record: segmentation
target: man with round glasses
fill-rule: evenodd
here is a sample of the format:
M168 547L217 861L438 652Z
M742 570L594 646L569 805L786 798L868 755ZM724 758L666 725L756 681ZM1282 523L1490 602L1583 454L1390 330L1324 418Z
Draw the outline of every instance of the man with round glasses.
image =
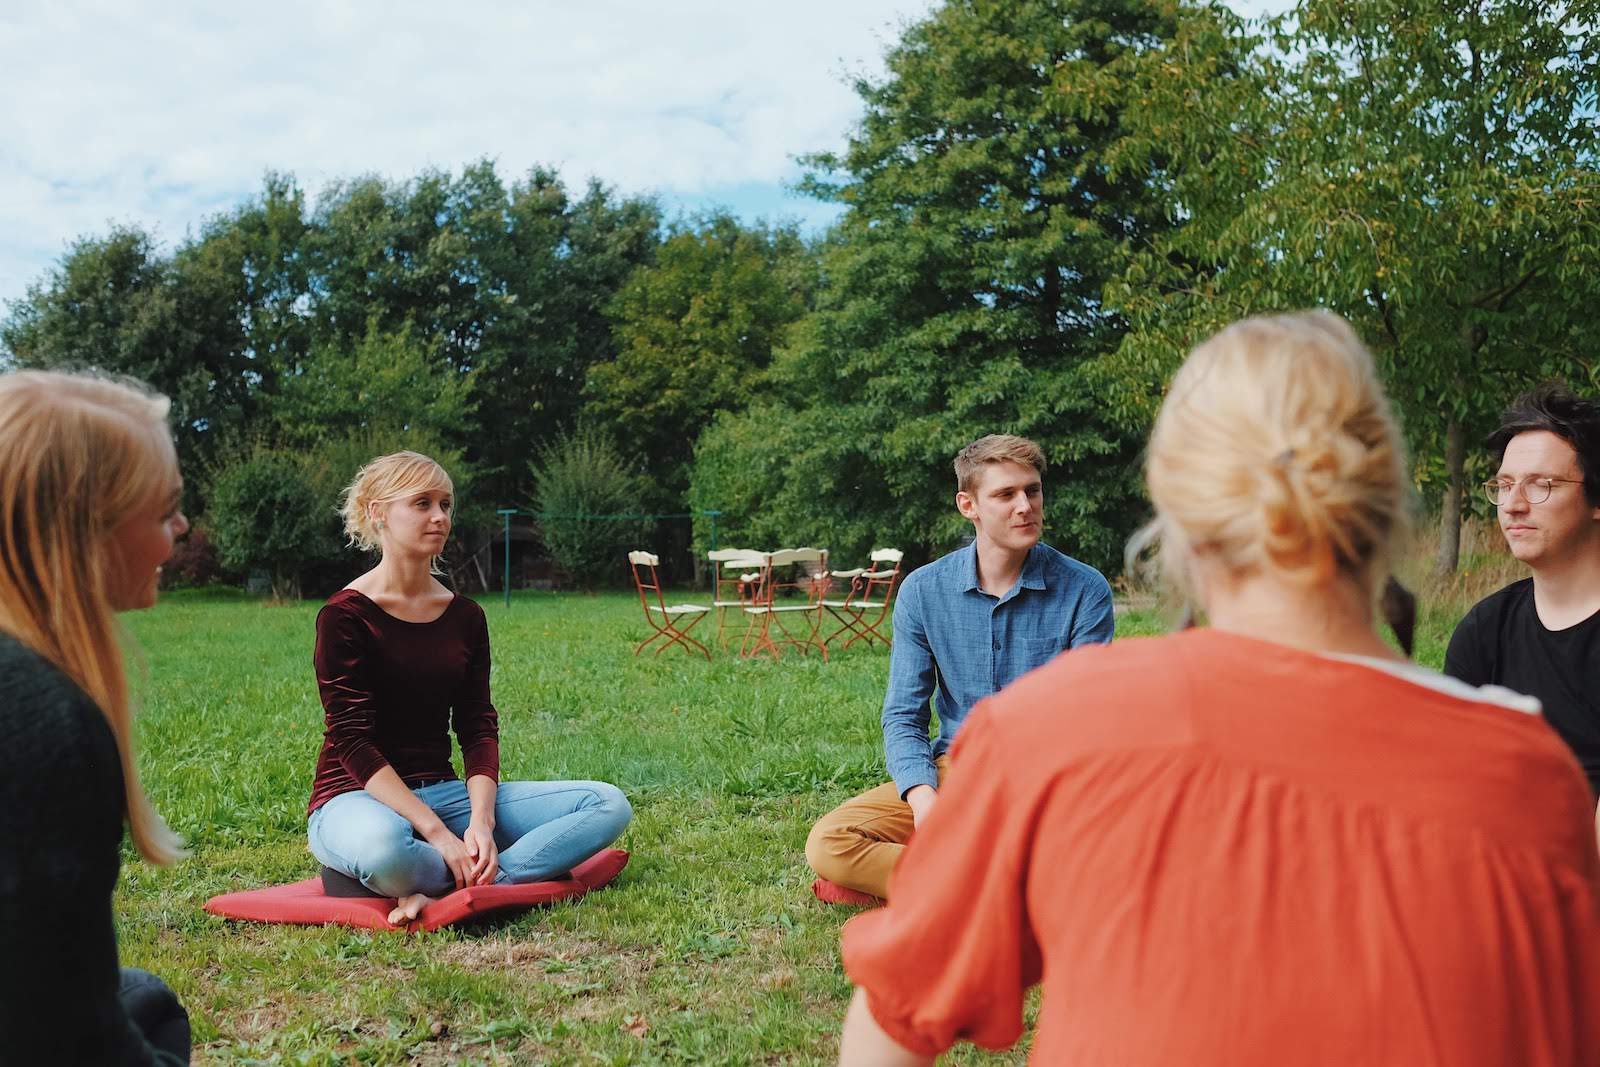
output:
M1501 458L1496 476L1484 485L1512 554L1531 569L1531 577L1513 583L1476 604L1456 628L1446 653L1445 672L1473 685L1495 684L1538 697L1547 720L1573 751L1596 793L1600 793L1600 580L1600 405L1581 399L1559 385L1549 383L1513 401L1487 444Z

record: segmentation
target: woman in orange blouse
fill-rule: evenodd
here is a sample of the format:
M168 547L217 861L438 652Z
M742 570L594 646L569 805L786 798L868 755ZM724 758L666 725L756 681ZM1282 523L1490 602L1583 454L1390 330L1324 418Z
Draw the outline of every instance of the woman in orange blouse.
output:
M1240 321L1195 350L1175 377L1152 434L1147 470L1163 567L1204 608L1209 628L1071 652L979 706L955 747L941 802L898 865L888 907L856 917L843 932L844 966L859 988L844 1026L842 1064L924 1064L959 1039L1001 1049L1021 1035L1024 991L1044 982L1033 1060L1042 1064L1324 1065L1578 1065L1600 1057L1600 870L1585 779L1530 697L1466 686L1402 661L1374 633L1372 602L1404 510L1406 473L1398 435L1366 351L1341 319L1322 312Z

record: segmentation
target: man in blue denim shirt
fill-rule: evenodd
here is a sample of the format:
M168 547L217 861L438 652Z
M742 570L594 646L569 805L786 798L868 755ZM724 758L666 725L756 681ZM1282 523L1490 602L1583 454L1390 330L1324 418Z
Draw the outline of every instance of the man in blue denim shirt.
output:
M991 435L970 444L956 457L957 508L975 526L974 542L914 572L904 581L895 606L890 676L882 712L887 768L893 781L847 801L813 826L806 848L807 860L820 877L813 887L820 900L860 904L886 897L889 877L907 841L935 804L948 749L971 706L1067 649L1112 640L1113 612L1110 587L1101 573L1041 543L1043 455L1036 443L1013 435ZM932 711L939 720L938 739L930 742L928 730Z

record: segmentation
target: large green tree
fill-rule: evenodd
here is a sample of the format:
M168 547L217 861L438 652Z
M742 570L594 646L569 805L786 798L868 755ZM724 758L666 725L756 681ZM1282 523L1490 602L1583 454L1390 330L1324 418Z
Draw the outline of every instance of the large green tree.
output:
M171 255L173 279L189 347L212 361L214 391L220 391L238 417L227 424L257 421L262 403L275 392L281 376L295 372L312 344L312 322L307 313L316 295L305 248L311 233L304 194L289 176L269 174L259 195L204 222L197 236L180 244Z
M11 305L0 334L13 364L26 368L95 369L136 377L155 386L173 398L179 450L188 457L199 451L204 429L217 413L210 394L209 356L185 346L172 265L148 234L136 228L118 227L104 237L78 239L46 281L30 286L24 299Z
M317 344L353 350L371 328L392 332L409 324L459 376L472 378L469 398L477 417L459 427L454 441L477 473L476 485L489 502L505 504L527 495L529 458L576 421L588 367L613 356L614 348L604 309L637 266L650 260L657 242L658 211L650 200L619 198L596 181L574 200L553 171L538 169L508 188L487 161L466 168L458 178L432 171L402 184L365 178L333 187L319 203L308 253L318 295L311 309Z
M458 436L471 419L473 376L459 374L437 356L438 342L424 342L409 322L393 332L382 330L373 322L364 336L347 347L323 344L313 349L294 376L285 379L273 406L278 425L275 436L283 445L308 446L330 438L363 440L421 451L437 451Z
M647 491L642 478L603 431L588 425L547 444L530 464L534 488L529 510L536 513L540 535L555 565L583 587L617 579L622 574L627 552L649 542L652 523L641 514L641 499Z
M625 454L641 457L663 502L677 503L688 483L688 472L698 434L718 412L739 412L749 403L788 326L805 312L816 282L814 256L792 227L745 226L724 212L673 229L658 249L653 263L636 270L608 307L617 357L590 367L587 384L588 412L609 428Z
M324 498L303 456L287 451L261 449L236 457L213 478L208 524L222 563L239 571L263 571L270 577L272 592L275 598L299 598L302 590L302 576L307 569L341 555L338 520Z
M184 465L202 473L227 460L248 428L259 426L281 374L294 368L309 346L310 334L304 311L311 294L300 248L306 231L302 195L289 179L269 175L262 196L208 221L172 253L164 250L144 231L123 227L75 242L52 273L11 306L0 328L0 340L16 364L30 367L94 368L141 378L173 398L175 430ZM190 478L192 507L201 481Z
M952 457L962 445L988 432L1014 432L1040 440L1055 471L1047 480L1047 536L1069 552L1111 568L1140 509L1132 475L1139 447L1135 435L1106 418L1087 377L1094 364L1116 346L1126 324L1101 301L1129 240L1148 242L1174 225L1145 175L1111 171L1110 156L1122 138L1138 58L1173 36L1182 20L1205 15L1169 0L951 0L908 29L888 56L885 80L857 85L866 111L843 152L813 157L808 189L847 208L823 256L824 291L773 363L770 398L718 424L702 440L692 496L703 505L738 489L751 521L729 518L733 540L827 543L838 556L893 542L924 556L951 546L966 528L953 509Z
M1600 123L1595 104L1600 75L1600 5L1592 0L1304 0L1292 11L1241 32L1198 32L1146 57L1139 108L1128 117L1146 133L1119 146L1117 173L1153 174L1189 224L1132 245L1131 268L1107 293L1139 326L1125 344L1119 406L1136 422L1147 416L1161 380L1187 345L1228 320L1252 312L1321 304L1351 317L1376 349L1418 458L1418 478L1441 505L1439 570L1455 569L1470 444L1514 390L1549 373L1583 374L1566 360L1579 333L1594 339L1591 310L1600 289L1593 266L1600 257ZM1243 69L1236 65L1241 39L1254 47ZM1148 160L1159 154L1169 162L1153 172Z
M637 268L652 261L658 244L659 210L652 199L631 197L620 198L598 182L591 182L580 197L569 198L551 172L536 172L512 189L507 206L509 247L514 254L500 269L497 282L481 303L495 309L470 364L480 370L474 391L480 433L470 452L496 482L496 499L509 503L526 497L528 462L542 447L575 428L584 400L584 388L590 368L614 358L616 347L606 309Z
M430 170L400 183L365 177L332 184L312 205L290 177L269 173L260 194L206 221L195 234L166 251L140 229L122 228L74 243L57 268L8 309L0 333L9 361L24 366L94 366L143 378L174 398L177 429L186 461L217 470L247 447L349 438L351 404L401 381L394 375L361 389L375 339L406 339L397 349L409 374L416 370L413 346L434 369L415 379L415 394L367 418L393 421L399 409L436 427L445 443L483 475L478 485L491 505L524 498L530 487L527 460L576 422L588 369L616 352L606 308L637 267L650 261L658 241L658 212L652 200L619 197L597 182L572 197L552 170L536 169L508 187L486 161L453 175Z

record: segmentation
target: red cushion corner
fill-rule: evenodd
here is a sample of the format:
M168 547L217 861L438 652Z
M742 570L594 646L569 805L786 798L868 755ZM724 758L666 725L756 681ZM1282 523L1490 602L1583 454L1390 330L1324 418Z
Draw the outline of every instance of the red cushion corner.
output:
M461 922L502 912L511 913L582 896L588 891L580 882L570 879L529 883L519 885L497 884L467 887L440 898L425 906L419 916L408 925L410 931L431 931Z
M582 883L587 889L596 889L605 886L617 877L628 864L630 856L626 850L612 848L603 850L577 866L570 872L571 878Z

